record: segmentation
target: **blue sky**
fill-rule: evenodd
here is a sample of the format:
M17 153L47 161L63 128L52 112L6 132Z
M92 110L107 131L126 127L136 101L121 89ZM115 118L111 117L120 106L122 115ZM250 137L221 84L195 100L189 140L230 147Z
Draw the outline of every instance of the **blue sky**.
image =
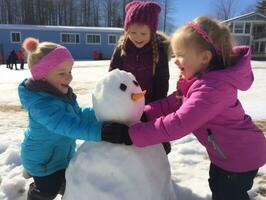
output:
M203 15L212 15L214 11L213 10L212 2L213 3L219 0L173 0L173 2L176 2L177 6L174 6L176 10L176 15L174 24L178 25L179 26L193 19L198 16ZM247 8L248 6L253 4L257 2L257 0L235 0L238 2L237 7L237 12L241 12Z

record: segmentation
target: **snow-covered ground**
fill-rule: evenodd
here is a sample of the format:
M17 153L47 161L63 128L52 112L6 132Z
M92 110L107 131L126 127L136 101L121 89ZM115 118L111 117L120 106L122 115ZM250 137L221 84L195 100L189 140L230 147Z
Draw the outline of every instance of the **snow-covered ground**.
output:
M20 162L19 153L20 143L23 138L24 129L27 125L27 114L22 109L18 100L17 89L19 82L30 75L28 70L13 71L6 68L4 64L0 68L0 166L0 200L26 200L26 195L28 186L32 181L32 179L24 179L22 176L22 167ZM209 160L206 152L193 135L189 135L181 139L172 143L172 151L168 156L171 166L172 174L172 178L175 184L178 200L211 200L211 193L208 186L208 176ZM107 72L109 61L84 61L82 62L76 62L73 71L73 78L72 87L78 96L78 101L81 106L92 106L91 94L96 82ZM239 97L247 113L255 120L266 121L266 78L266 62L253 61L253 66L255 78L254 84L248 92L239 92ZM260 169L260 170L250 194L253 200L266 200L266 165ZM176 77L178 77L178 71L171 60L170 65L171 72L170 87L169 92L175 91ZM78 141L79 146L83 141ZM61 199L58 195L57 199Z

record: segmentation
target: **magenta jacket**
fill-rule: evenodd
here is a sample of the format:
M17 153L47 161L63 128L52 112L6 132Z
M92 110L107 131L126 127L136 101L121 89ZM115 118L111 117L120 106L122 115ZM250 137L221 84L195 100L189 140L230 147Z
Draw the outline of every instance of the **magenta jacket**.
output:
M207 149L211 162L216 165L225 170L235 172L244 172L257 169L265 164L266 160L266 140L261 130L256 127L249 116L245 114L245 112L237 97L237 90L245 90L249 89L253 81L253 74L251 68L251 50L247 46L236 47L243 55L237 64L229 68L221 70L207 72L196 79L188 82L178 82L178 88L183 92L183 103L177 100L175 93L161 100L156 101L150 104L145 107L145 113L150 122L144 123L139 123L129 128L129 133L134 145L141 147L178 139L193 132L200 142Z

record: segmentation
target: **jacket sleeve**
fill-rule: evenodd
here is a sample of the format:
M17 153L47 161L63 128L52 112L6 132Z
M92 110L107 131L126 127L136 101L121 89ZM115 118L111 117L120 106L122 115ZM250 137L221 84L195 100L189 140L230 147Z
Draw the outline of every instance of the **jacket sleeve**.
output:
M94 109L90 107L83 107L85 108L80 108L80 115L83 120L89 122L93 122L91 123L97 122L97 120Z
M146 105L144 108L145 115L148 121L150 121L157 118L161 116L165 116L170 113L175 112L181 106L182 102L183 101L179 98L178 100L176 92L173 92L173 93L165 98L153 102Z
M186 100L178 110L169 114L165 116L160 117L152 121L145 123L139 123L129 128L129 133L134 145L141 147L156 144L173 140L178 139L194 131L213 118L218 114L225 108L227 103L226 99L231 97L226 95L226 93L221 94L220 90L205 87L204 89L197 89L192 90L190 97Z
M154 83L153 94L153 100L156 100L161 99L167 96L168 91L169 87L169 76L170 78L169 72L169 68L168 57L166 53L162 50L160 52L160 58L156 67L155 79Z
M51 132L65 136L75 139L89 140L96 141L101 141L101 129L102 123L95 121L89 122L82 119L76 114L71 113L66 111L59 105L51 103L47 104L47 101L41 100L30 106L29 112L31 117L36 121L45 127ZM91 112L89 118L94 118Z
M123 67L123 61L121 55L121 49L118 47L116 47L113 53L110 63L109 70L107 71L111 71L118 68L118 69L122 69Z

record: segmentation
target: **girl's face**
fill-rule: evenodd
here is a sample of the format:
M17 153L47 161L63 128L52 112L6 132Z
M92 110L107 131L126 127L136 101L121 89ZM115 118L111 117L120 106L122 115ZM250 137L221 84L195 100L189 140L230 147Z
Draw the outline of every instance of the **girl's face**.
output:
M151 39L151 33L150 28L146 25L134 23L134 24L129 25L128 30L128 32L129 38L132 42L137 48L141 48L147 44Z
M69 85L72 80L72 76L71 71L72 71L73 61L66 61L60 64L43 79L53 86L58 90L64 94L67 94L69 87Z
M208 51L200 51L196 49L196 46L189 46L183 47L179 46L174 48L173 47L176 58L175 63L178 67L180 69L182 78L188 80L190 79L197 74L205 70L209 63L211 58L211 53Z

